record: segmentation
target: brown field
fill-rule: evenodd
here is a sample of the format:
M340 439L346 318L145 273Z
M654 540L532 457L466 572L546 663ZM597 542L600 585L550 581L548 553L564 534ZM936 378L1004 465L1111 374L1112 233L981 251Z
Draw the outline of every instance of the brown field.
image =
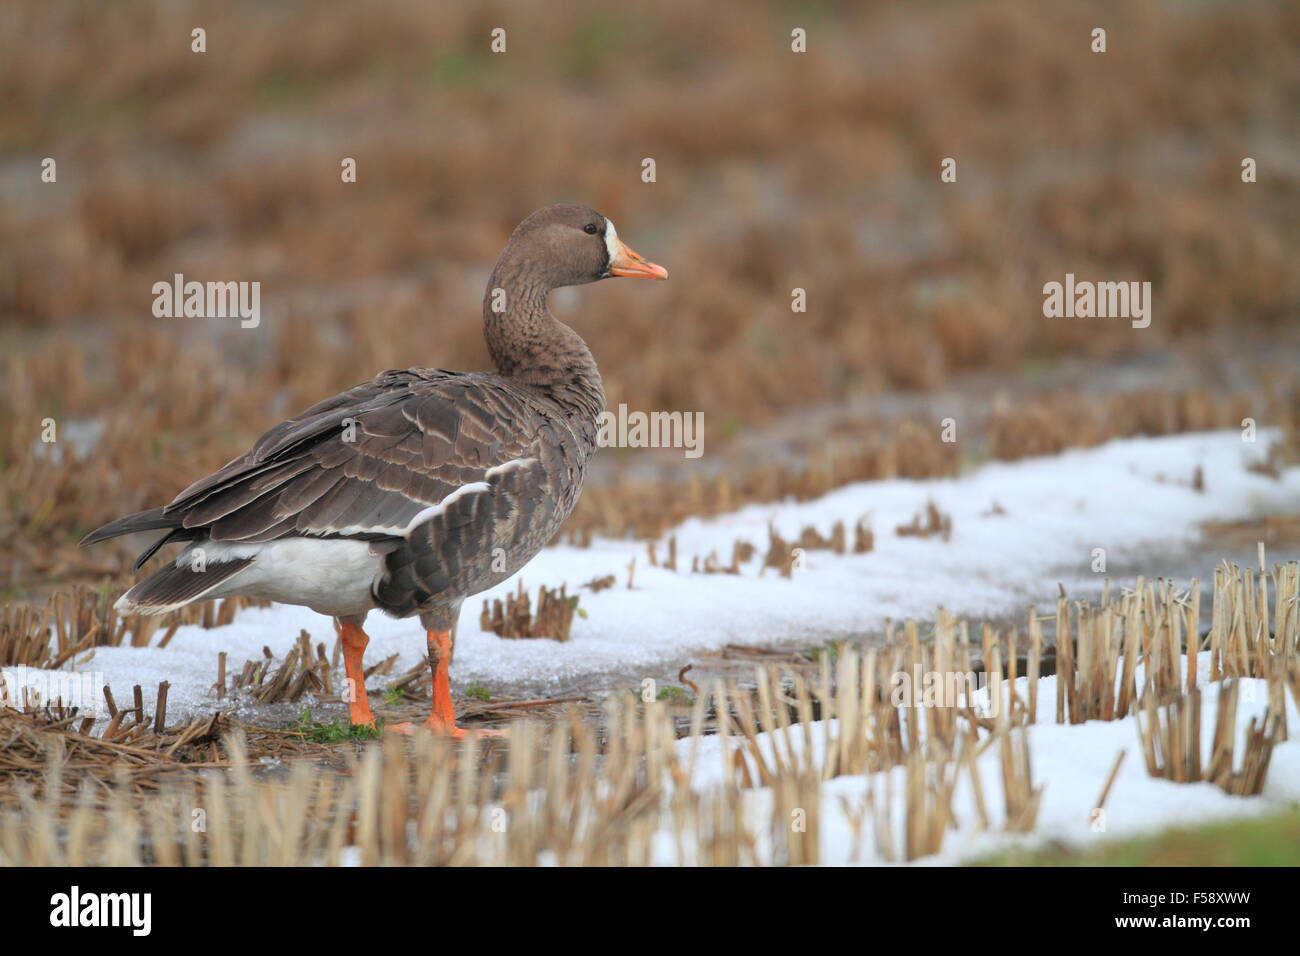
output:
M860 476L944 474L975 460L1048 451L1118 435L1297 420L1300 180L1296 149L1300 14L1292 4L755 4L737 18L724 5L672 2L641 8L404 2L377 5L197 3L184 15L164 3L83 4L7 3L0 71L0 348L0 590L16 599L79 582L120 581L130 555L126 545L77 552L75 539L109 517L158 503L244 449L264 428L325 395L394 366L484 367L477 317L484 276L512 225L535 206L562 199L585 201L614 216L633 245L672 268L673 280L652 291L611 282L556 304L597 353L612 408L703 410L709 443L699 463L668 452L608 452L569 530L654 534L683 515L654 508L661 480L696 482L682 512L821 490ZM1043 319L1040 284L1065 274L1153 281L1156 320L1145 330L1114 320ZM199 279L261 281L263 322L153 318L151 285L178 272ZM958 446L937 441L943 400L964 412ZM1109 53L1091 54L1087 34L1099 22L1109 29ZM46 417L60 426L56 455L38 441ZM1259 182L1242 184L1238 164L1246 154L1258 160ZM808 29L809 53L789 51L792 27ZM958 159L958 182L938 182L942 157ZM208 30L208 53L189 52L192 26ZM490 30L508 29L507 53L489 53ZM358 160L358 183L339 182L343 156ZM58 182L38 181L43 157L57 159ZM789 310L794 287L807 290L808 312ZM657 182L640 181L642 158L657 160Z
M739 555L677 555L672 525L750 502L813 498L854 479L950 476L988 459L1014 459L1131 436L1241 427L1245 418L1283 430L1262 473L1300 460L1300 5L1284 2L853 2L463 3L446 0L347 2L6 0L0 14L0 664L56 669L97 646L166 644L181 624L226 625L249 602L236 598L159 618L119 617L111 607L136 555L130 541L78 549L85 532L126 512L153 507L247 448L269 426L332 393L393 367L486 368L479 307L489 269L514 224L536 207L578 201L608 213L630 244L671 271L667 284L602 283L551 303L592 345L612 407L704 413L705 456L686 461L679 450L603 450L563 537L582 545L598 534L644 537L649 563L728 574ZM987 672L1059 674L1056 723L1144 716L1136 751L1151 776L1257 794L1285 728L1285 696L1300 701L1296 564L1265 567L1259 577L1222 567L1202 604L1161 581L994 625L892 623L878 648L728 648L665 701L477 698L457 703L468 722L516 719L509 746L420 739L371 745L312 738L331 729L242 725L232 710L186 722L166 710L166 684L114 702L107 730L59 708L0 714L0 863L344 863L347 849L365 863L645 863L663 819L683 861L818 863L817 818L852 808L821 806L821 780L906 766L904 837L891 843L875 798L853 809L855 839L900 862L939 851L952 820L952 784L986 748L999 747L1002 779L973 782L998 810L980 828L1032 831L1041 790L1022 749L1038 686L994 724L966 712L891 707L877 678L944 658ZM1184 734L1201 692L1175 665L1194 637L1214 658L1211 680L1268 679L1268 721L1237 756L1220 739L1204 768ZM295 706L308 688L330 701L340 651L304 636L283 660L213 661L218 696ZM1064 277L1153 283L1154 321L1044 318L1042 285ZM262 321L153 317L153 284L179 273L192 280L261 282ZM520 596L482 612L485 627L525 639L581 614L559 582L528 581L538 612ZM1298 518L1274 514L1208 529L1225 549L1296 544ZM676 743L684 734L721 734L726 778L707 795L679 786L692 769ZM871 531L850 522L791 543L772 533L765 565L788 570L791 546L869 551ZM421 667L402 676L388 659L371 670L412 698L379 706L423 710ZM782 836L768 858L754 848L796 806L814 808L811 834ZM815 715L841 720L819 760L790 748ZM772 786L771 820L739 813L749 789ZM894 534L946 535L945 517L933 508ZM755 739L769 730L785 743L789 766L768 766ZM211 836L195 837L184 825L196 800L214 808ZM488 814L499 806L516 815L515 840L497 841ZM1108 29L1107 53L1088 49L1096 26ZM808 53L790 51L793 28L807 29ZM958 442L941 441L942 418L957 419ZM193 28L207 30L207 53L190 51ZM957 160L957 182L939 181L944 158ZM357 161L357 182L339 180L344 158ZM1241 181L1243 158L1256 160L1258 182ZM496 27L508 31L505 53L490 52ZM44 159L57 161L57 182L41 182ZM249 770L283 759L284 773Z

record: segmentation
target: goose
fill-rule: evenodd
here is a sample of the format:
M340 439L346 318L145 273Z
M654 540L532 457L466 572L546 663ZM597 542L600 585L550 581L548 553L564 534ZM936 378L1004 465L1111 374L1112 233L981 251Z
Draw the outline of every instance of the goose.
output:
M364 684L365 618L375 608L398 618L420 617L432 672L432 707L425 728L458 738L466 732L456 724L448 674L453 628L464 600L514 575L551 539L578 501L586 470L597 443L598 417L605 407L602 382L592 354L578 334L550 314L546 301L551 290L614 277L667 278L668 272L623 244L611 219L580 204L559 204L536 210L514 229L491 274L483 302L483 331L495 372L459 372L420 367L386 371L271 428L243 455L182 491L167 505L117 519L85 536L84 546L133 532L166 531L136 559L137 570L167 543L185 544L178 556L127 590L114 605L120 613L159 614L197 602L238 594L305 607L337 619L343 647L350 723L375 727ZM410 723L388 728L411 733Z

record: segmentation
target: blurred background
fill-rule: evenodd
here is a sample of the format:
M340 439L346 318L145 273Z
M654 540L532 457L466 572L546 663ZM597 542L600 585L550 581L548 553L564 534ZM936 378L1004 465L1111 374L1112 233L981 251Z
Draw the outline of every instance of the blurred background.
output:
M514 225L534 208L557 201L584 202L611 216L631 246L671 271L668 284L603 283L556 297L551 308L589 341L604 376L609 406L705 412L705 456L687 461L678 450L605 450L566 535L653 534L682 517L790 495L804 498L859 477L946 475L989 458L1012 458L1129 435L1236 426L1246 417L1285 429L1273 465L1294 456L1300 404L1300 149L1300 5L1244 2L593 3L87 2L5 0L0 18L0 597L30 599L75 583L109 584L126 579L134 549L118 542L81 552L78 537L117 515L163 503L286 416L389 367L486 368L478 315L487 273ZM1070 272L1082 279L1152 281L1154 321L1044 319L1042 286ZM178 273L191 280L260 281L262 321L154 318L152 285ZM938 422L956 416L960 441L943 445ZM357 183L339 181L343 157L357 160ZM1107 53L1090 51L1092 28L1107 29ZM957 160L957 182L939 182L944 157ZM1257 161L1258 183L1241 182L1242 158ZM791 52L792 29L807 30L807 53ZM807 312L791 312L791 289L806 289ZM57 183L40 181L45 157L57 160ZM206 30L207 53L191 52L193 28ZM506 53L489 48L495 28L506 29ZM656 182L641 181L643 159L655 159ZM41 443L45 420L56 421L58 441Z

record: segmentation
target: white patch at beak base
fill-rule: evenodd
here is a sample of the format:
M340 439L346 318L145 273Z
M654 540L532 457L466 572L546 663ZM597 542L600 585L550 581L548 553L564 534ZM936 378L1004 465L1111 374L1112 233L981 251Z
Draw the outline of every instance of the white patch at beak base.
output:
M606 217L606 222L607 226L604 237L605 243L607 250L608 259L606 273L611 268L619 254L619 242L616 229L614 223Z

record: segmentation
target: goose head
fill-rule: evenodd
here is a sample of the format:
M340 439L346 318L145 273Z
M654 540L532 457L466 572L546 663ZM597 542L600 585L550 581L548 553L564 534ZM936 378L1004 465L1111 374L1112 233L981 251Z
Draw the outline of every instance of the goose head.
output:
M507 248L513 259L530 261L551 288L579 285L614 277L630 277L667 279L667 269L640 256L621 240L612 221L600 213L580 204L557 204L540 209L529 216L515 229Z

